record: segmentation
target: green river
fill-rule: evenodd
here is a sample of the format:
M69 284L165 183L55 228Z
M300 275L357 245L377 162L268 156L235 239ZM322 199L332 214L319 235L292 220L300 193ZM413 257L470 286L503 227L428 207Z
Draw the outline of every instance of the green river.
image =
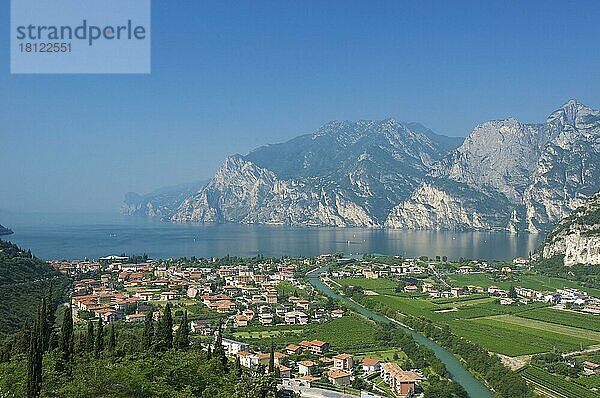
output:
M435 342L410 329L396 323L395 324L414 338L416 342L427 347L433 351L438 359L444 363L451 378L462 386L471 398L493 398L492 394L489 389L471 374L452 353L448 351ZM320 280L319 275L327 270L330 267L327 265L314 270L307 274L309 282L317 289L323 293L333 298L341 301L352 307L357 312L367 317L376 321L388 324L393 322L385 317L372 311L345 297L338 294L331 289Z

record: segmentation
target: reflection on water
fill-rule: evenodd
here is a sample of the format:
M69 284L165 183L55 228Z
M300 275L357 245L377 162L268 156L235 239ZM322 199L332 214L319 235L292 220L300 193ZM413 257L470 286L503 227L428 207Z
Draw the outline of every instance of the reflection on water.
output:
M4 238L32 250L38 257L59 259L94 258L112 254L140 254L145 253L154 258L162 258L188 256L205 257L230 255L252 256L260 253L267 256L312 256L328 252L342 252L346 254L378 253L409 257L425 255L432 257L437 255L451 258L510 259L517 256L526 256L537 247L544 236L540 235L476 232L417 231L353 228L314 228L256 225L178 225L143 219L115 215L93 214L26 214L0 213L2 224L14 230L15 234Z

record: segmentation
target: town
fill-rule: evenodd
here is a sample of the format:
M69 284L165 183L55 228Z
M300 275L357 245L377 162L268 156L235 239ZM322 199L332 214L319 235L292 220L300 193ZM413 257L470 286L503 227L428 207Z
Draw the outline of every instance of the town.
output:
M450 262L445 259L382 257L345 258L341 255L325 254L314 258L232 258L152 260L146 257L110 256L91 261L50 261L51 266L74 279L71 304L76 321L85 322L101 318L104 323L121 322L134 324L144 322L149 312L155 320L161 319L167 302L179 317L184 311L189 318L193 344L208 350L213 349L217 324L223 323L223 348L230 358L249 370L263 372L270 366L274 366L281 385L288 392L305 393L328 390L342 397L356 395L367 397L408 397L421 395L432 369L418 368L402 350L386 347L371 336L377 334L377 326L344 303L322 294L307 281L306 274L310 271L329 264L331 268L321 274L322 282L340 294L375 310L386 304L385 316L402 321L404 316L417 316L448 323L453 332L468 338L472 336L466 326L472 322L508 322L526 328L525 319L533 320L540 311L551 311L568 316L600 315L600 299L572 285L558 286L530 272L529 258L515 258L512 263L475 261ZM538 352L524 341L521 351L505 352L494 348L501 344L493 334L480 333L478 343L501 356L508 366L520 371L535 359L533 355L547 353L543 346ZM581 378L595 378L600 372L596 355L565 356L564 362L578 367ZM598 336L593 335L583 346L593 346ZM562 351L578 351L565 346ZM536 322L546 319L543 313Z

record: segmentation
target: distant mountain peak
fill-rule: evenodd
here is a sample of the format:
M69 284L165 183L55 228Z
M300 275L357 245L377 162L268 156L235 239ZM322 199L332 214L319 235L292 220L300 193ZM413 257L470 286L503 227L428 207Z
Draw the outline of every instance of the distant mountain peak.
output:
M563 126L569 126L575 129L579 123L588 123L588 116L599 116L600 112L591 108L575 99L570 99L558 109L551 113L547 119L547 123L557 128L561 128Z

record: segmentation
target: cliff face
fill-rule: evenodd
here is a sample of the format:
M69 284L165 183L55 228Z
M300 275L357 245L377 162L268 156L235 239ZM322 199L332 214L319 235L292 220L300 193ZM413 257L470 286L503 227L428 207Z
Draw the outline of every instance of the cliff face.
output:
M196 194L187 198L171 218L174 222L226 222L332 226L359 226L374 227L382 225L393 206L408 196L423 180L431 165L447 153L450 147L458 144L457 140L437 136L418 124L413 127L389 119L381 121L333 122L322 127L315 134L298 137L285 143L261 147L245 156L238 155L227 158L208 185Z
M555 227L546 238L541 250L541 255L545 258L550 258L554 256L560 255L564 256L564 265L569 266L578 264L593 265L600 265L600 191L590 198L581 206L575 210Z
M487 122L475 128L462 145L432 167L427 184L421 185L414 194L393 209L384 225L395 228L409 228L487 230L523 231L536 232L549 228L584 202L589 196L600 188L600 113L572 100L551 114L545 124L523 124L514 119Z
M125 213L152 215L176 222L261 223L296 225L383 227L388 228L517 231L537 232L549 229L600 189L600 113L572 99L550 115L544 123L523 123L513 118L485 122L478 126L463 140L438 135L418 123L401 123L395 120L330 122L312 134L300 136L284 143L263 146L247 154L228 157L210 181L197 189L136 197L126 202Z
M121 205L120 210L121 214L132 216L138 216L163 219L169 219L173 213L177 210L185 198L197 192L202 186L206 185L207 181L202 182L185 184L169 187L161 188L147 194L142 195L132 192L127 193Z

